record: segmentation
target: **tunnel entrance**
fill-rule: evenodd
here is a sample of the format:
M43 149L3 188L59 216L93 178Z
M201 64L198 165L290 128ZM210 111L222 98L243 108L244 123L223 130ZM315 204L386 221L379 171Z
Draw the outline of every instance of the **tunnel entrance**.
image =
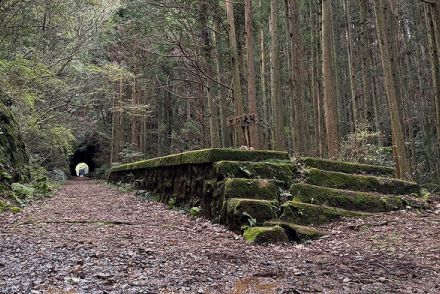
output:
M77 167L81 164L85 164L87 167L87 174L91 176L97 167L95 158L99 150L99 146L96 144L88 144L86 145L80 146L70 158L70 163L69 167L71 176L79 176L79 169L77 173Z
M75 168L76 176L83 177L88 175L89 171L89 167L86 163L82 162L83 163L79 163Z

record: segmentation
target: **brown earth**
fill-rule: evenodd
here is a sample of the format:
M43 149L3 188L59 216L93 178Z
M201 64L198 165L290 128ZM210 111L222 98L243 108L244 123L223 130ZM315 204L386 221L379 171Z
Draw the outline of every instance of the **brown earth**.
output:
M327 237L307 244L248 246L241 237L220 226L201 219L194 220L182 213L168 209L164 205L139 199L132 193L123 193L101 182L84 180L68 182L54 197L29 205L18 215L6 214L0 215L0 293L238 293L440 293L440 208L433 202L432 209L423 212L401 211L358 220L352 219L322 227L330 233Z

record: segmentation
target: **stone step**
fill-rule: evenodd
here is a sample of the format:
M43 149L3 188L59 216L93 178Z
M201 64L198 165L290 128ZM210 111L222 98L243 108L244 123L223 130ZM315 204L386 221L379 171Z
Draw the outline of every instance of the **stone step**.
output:
M243 236L246 242L253 244L258 244L288 242L302 242L319 238L325 235L324 233L314 228L281 221L269 221L265 222L263 226L251 227L247 227L244 231Z
M242 226L257 225L262 225L266 221L277 218L277 202L273 201L252 199L232 198L227 200L224 210L225 217L224 215L225 224L233 230L240 230Z
M362 175L354 175L338 172L322 170L312 168L307 170L305 178L305 182L312 185L321 186L332 188L368 192L375 192L385 194L408 195L420 195L420 187L417 183L397 179Z
M390 195L377 194L364 192L352 191L317 186L303 183L293 184L290 189L293 199L305 203L323 205L351 210L373 212L384 212L404 209L409 203L401 197Z
M250 161L220 161L213 164L213 167L217 175L220 179L225 178L236 178L271 179L279 180L285 183L287 188L288 188L296 176L297 170L297 165L289 161L252 162Z
M324 159L316 158L304 157L306 158L300 158L299 161L301 163L306 167L315 168L323 170L339 172L353 174L359 174L379 176L388 177L394 177L395 173L394 168L390 167L374 165L363 164L347 162L336 161Z
M316 239L326 235L326 233L313 227L300 225L293 223L285 222L277 220L272 220L264 223L264 226L279 226L283 228L288 236L290 241L299 242Z
M283 186L283 182L277 180L263 179L232 178L229 178L224 181L224 190L223 195L225 199L234 198L256 199L267 200L273 200L278 201Z
M289 222L301 225L307 225L314 224L316 225L340 220L346 217L361 217L370 216L371 214L362 212L346 210L341 208L337 208L321 205L310 204L293 201L289 201L282 205L282 214L280 220L284 222Z
M262 227L249 227L244 230L243 236L246 241L251 244L256 244L277 243L287 243L289 240L288 236L283 228L279 226L264 226Z

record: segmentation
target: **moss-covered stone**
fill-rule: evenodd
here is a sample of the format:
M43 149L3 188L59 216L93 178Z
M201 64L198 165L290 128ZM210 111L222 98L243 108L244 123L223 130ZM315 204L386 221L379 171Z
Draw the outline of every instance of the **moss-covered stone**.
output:
M224 188L224 196L226 199L231 198L263 199L266 200L278 200L278 195L279 197L281 187L283 183L275 180L259 179L232 178L231 178L225 179Z
M0 88L0 189L5 190L7 189L12 181L17 181L28 176L28 172L25 168L28 163L28 158L23 141L18 130L18 126L9 108L6 104L8 99Z
M213 167L217 175L221 178L231 177L234 178L251 178L274 179L282 181L287 185L290 185L296 176L297 166L290 161L268 162L251 162L229 161L222 161L214 163Z
M245 230L243 236L246 241L251 244L259 244L283 242L288 242L289 240L287 235L282 227L278 226L274 226L272 227L250 227Z
M380 177L359 175L353 175L344 173L328 171L311 168L307 170L306 183L313 185L322 186L331 188L344 189L356 191L373 192L388 194L407 195L411 194L420 195L420 186L413 182L396 179Z
M290 191L295 200L306 203L337 207L352 210L372 212L383 212L397 210L405 208L407 204L401 197L390 195L375 194L363 192L359 192L343 190L317 186L301 183L291 185Z
M224 160L235 161L260 161L272 159L281 160L289 160L289 156L286 152L268 151L261 150L255 151L251 151L235 149L207 149L185 152L157 158L126 164L113 168L112 172L132 170L150 168L164 166L170 166L188 164L201 164L212 163Z
M226 224L233 229L236 230L240 229L244 225L249 225L251 224L256 225L263 224L265 221L276 218L276 202L264 200L246 199L241 199L233 198L227 200Z
M15 214L18 213L19 213L23 210L21 208L13 206L14 207L10 207L9 210L9 211Z
M362 164L349 162L334 161L325 159L305 157L300 159L299 162L303 164L307 167L320 169L324 170L340 172L354 174L360 174L381 176L394 177L394 168L390 167L383 166Z
M316 239L322 237L326 235L324 232L312 227L308 226L304 226L292 223L280 221L268 221L263 224L266 226L278 226L282 227L285 231L290 241L299 242Z
M302 225L317 224L321 224L325 223L339 220L345 217L362 217L370 215L370 214L355 211L351 211L339 208L330 207L322 205L318 205L302 203L295 201L289 201L282 205L282 210L283 212L281 218L279 219L285 222L290 222Z

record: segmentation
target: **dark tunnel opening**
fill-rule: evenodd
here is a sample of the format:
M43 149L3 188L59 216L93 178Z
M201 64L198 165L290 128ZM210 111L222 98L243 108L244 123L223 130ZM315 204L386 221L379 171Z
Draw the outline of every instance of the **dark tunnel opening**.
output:
M93 175L93 173L98 166L97 165L96 160L96 156L100 149L98 144L87 144L89 145L80 146L71 157L69 167L71 176L76 176L76 169L75 171L76 166L80 163L84 163L88 165L89 169L89 175Z

